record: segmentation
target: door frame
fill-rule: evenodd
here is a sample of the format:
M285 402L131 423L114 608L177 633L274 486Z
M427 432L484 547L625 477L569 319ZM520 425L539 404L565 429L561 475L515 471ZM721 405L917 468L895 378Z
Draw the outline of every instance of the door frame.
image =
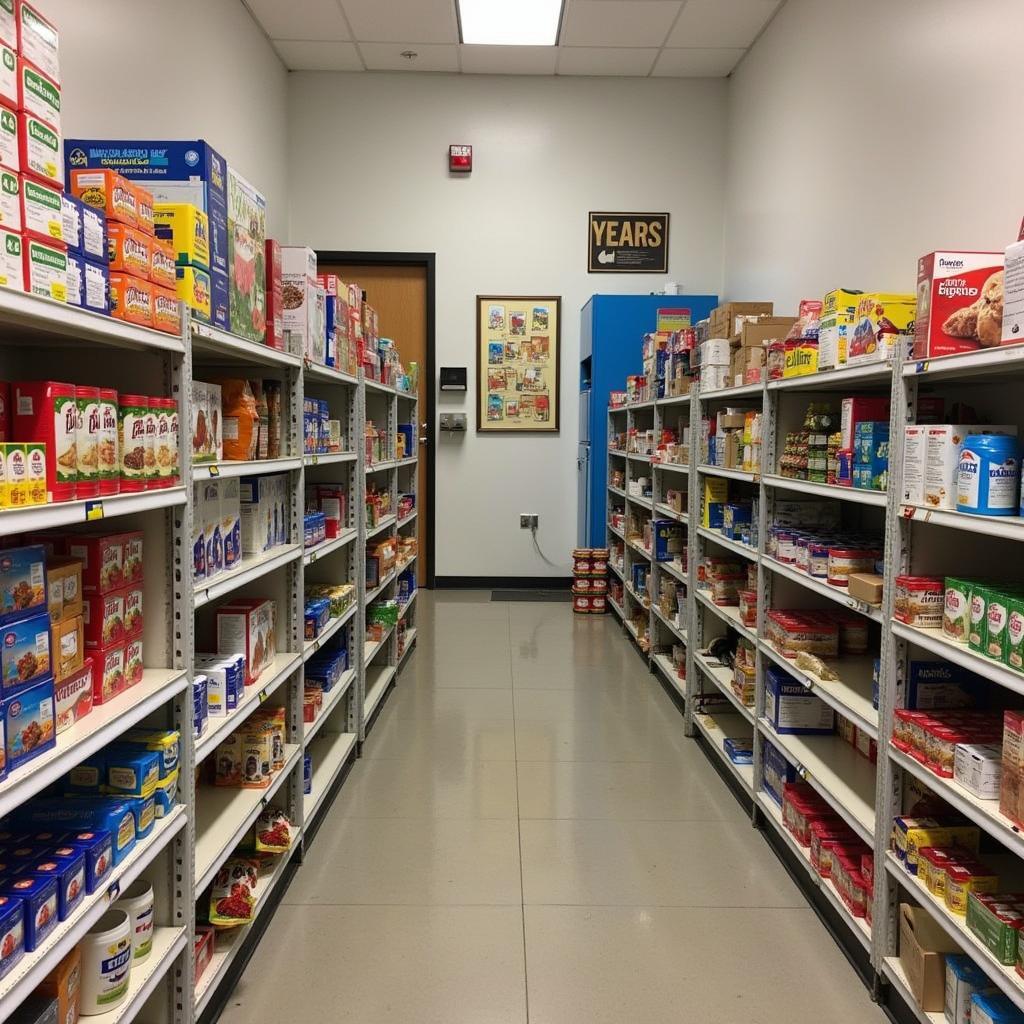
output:
M435 545L436 447L435 441L436 399L435 387L436 369L435 364L436 254L424 252L417 253L334 250L317 250L318 264L357 265L384 267L423 267L426 275L426 364L422 370L426 382L426 414L420 422L426 421L426 453L428 494L426 504L419 509L425 520L424 538L425 548L423 555L428 590L435 588ZM417 444L421 424L416 424Z

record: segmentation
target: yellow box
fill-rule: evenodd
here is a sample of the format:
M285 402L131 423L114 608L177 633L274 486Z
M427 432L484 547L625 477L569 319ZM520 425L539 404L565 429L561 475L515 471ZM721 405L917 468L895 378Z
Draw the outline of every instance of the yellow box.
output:
M3 462L3 496L0 506L7 508L23 508L29 504L29 488L25 444L7 442L0 444L0 452Z
M844 289L834 289L825 295L822 302L821 318L838 313L844 313L852 317L856 310L858 304L864 293L857 291L848 291Z
M46 442L33 442L25 442L27 481L27 504L32 505L46 504L47 500L46 471Z
M705 477L702 507L701 513L702 517L702 525L709 528L711 524L710 517L710 505L715 504L724 504L728 499L728 479L716 477Z
M857 305L863 293L836 288L825 295L819 323L819 352L818 365L821 370L836 369L846 363L848 337L854 323Z
M186 266L176 267L178 298L185 302L190 308L195 316L203 322L209 323L211 318L211 278L208 272L198 267Z
M790 378L813 374L818 371L818 340L794 339L785 341L785 349L784 378Z
M855 316L855 322L849 334L846 362L851 363L890 360L897 345L902 342L908 346L913 340L916 311L916 297L911 294L885 293L866 293L860 297Z
M207 214L191 204L155 203L154 208L155 226L157 237L171 243L174 248L176 261L180 265L196 265L208 271L210 264L210 234Z

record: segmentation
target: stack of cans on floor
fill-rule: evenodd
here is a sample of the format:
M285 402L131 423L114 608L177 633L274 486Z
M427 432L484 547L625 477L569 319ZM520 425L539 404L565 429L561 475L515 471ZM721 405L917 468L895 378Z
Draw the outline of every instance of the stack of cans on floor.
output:
M604 614L607 610L607 600L608 582L607 577L609 552L607 548L578 548L573 550L573 609L576 614Z

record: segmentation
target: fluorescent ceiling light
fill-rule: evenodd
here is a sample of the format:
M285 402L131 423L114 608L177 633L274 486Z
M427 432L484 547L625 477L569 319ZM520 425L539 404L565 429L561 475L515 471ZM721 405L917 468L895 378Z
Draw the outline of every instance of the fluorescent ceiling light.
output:
M555 46L557 42L562 0L457 0L463 44Z

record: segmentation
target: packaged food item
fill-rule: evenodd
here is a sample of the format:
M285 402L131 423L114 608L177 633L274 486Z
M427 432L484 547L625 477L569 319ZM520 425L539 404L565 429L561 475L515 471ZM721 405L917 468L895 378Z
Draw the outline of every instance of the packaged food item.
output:
M223 457L228 460L251 460L256 458L256 446L258 438L258 425L259 421L255 399L247 379L225 379L220 382L223 420Z
M230 329L233 333L260 344L265 341L266 325L266 278L264 265L266 237L266 200L260 192L229 165L227 177L228 221L228 261Z
M25 867L19 874L30 875L41 878L54 878L57 884L58 919L65 922L85 897L85 859L82 851L73 851L69 856L59 859L46 856L41 860Z
M77 1024L79 1017L81 993L81 949L76 945L38 986L37 993L56 1002L58 1024Z
M0 665L2 669L2 684L4 697L25 689L52 673L53 663L50 644L50 622L48 613L41 610L32 616L7 623L0 632Z
M111 316L140 326L151 327L153 323L153 286L149 281L128 274L111 272L109 276L110 298L110 308Z
M284 349L283 301L282 258L280 243L272 239L267 239L265 245L266 287L267 310L266 319L266 345L278 349Z
M155 236L155 202L153 193L138 182L131 182L136 197L137 219L139 229L151 239Z
M107 220L136 227L138 223L138 216L136 195L130 183L115 171L107 169L91 169L72 166L69 170L70 192L88 205L102 211Z
M23 246L23 267L25 290L31 294L53 299L59 302L67 302L67 256L61 243L47 243L40 240L26 237Z
M61 125L61 89L59 84L23 57L18 57L16 70L17 102L18 109L39 118L59 132ZM59 184L63 183L63 165Z
M281 246L283 324L286 349L312 359L317 340L316 294L317 265L315 252L310 248L298 246Z
M93 656L93 704L98 705L108 702L126 689L125 663L126 645L122 642L101 651L97 651Z
M245 683L252 686L260 675L272 662L276 654L276 614L275 601L252 598L233 602L216 610L217 650L220 655L245 655Z
M43 944L59 923L58 908L57 881L52 877L40 877L19 874L0 882L0 894L21 900L24 908L24 947L26 952L33 952Z
M60 81L59 47L59 34L57 28L41 14L36 5L24 0L17 0L15 14L18 52L47 74L55 83ZM13 44L14 40L5 38Z
M22 112L17 115L17 139L19 147L19 156L18 163L23 174L31 174L59 189L63 186L63 146L60 130L41 119L29 113Z
M860 297L855 315L856 321L851 332L847 359L848 363L891 359L898 345L902 345L909 351L914 329L916 304L915 296L911 294L867 293Z
M23 958L25 950L25 903L20 897L0 894L0 980Z
M146 421L150 410L147 396L132 394L120 394L118 402L118 448L120 456L120 470L119 489L124 492L135 492L145 490L147 478L146 455Z
M208 216L204 211L191 204L157 202L154 208L156 237L171 245L175 255L175 262L180 266L194 266L210 271L210 230Z
M82 719L92 710L93 698L92 682L93 672L93 662L91 657L82 657L82 667L55 683L56 734L58 735Z
M945 585L942 625L943 635L958 643L967 644L970 630L970 602L971 584L961 579L946 576Z
M146 279L150 278L152 267L152 252L151 239L141 230L113 221L108 227L108 261L110 270Z
M132 936L130 916L124 908L113 907L103 914L82 941L82 974L81 1009L83 1016L105 1013L119 1006L127 998L132 962Z
M894 616L897 620L921 628L938 628L942 625L945 596L945 582L943 578L933 577L900 575L895 578L895 589Z
M915 327L913 355L915 359L926 359L1000 345L1002 329L1004 258L1002 253L936 251L919 258L917 291L922 300Z
M992 435L967 435L962 446L958 462L956 510L976 515L999 516L1013 516L1018 514L1020 503L1020 461L1016 436Z
M181 334L181 320L179 300L176 290L172 288L165 288L154 285L152 290L153 296L153 321L152 326L156 329L174 335Z
M765 714L775 731L781 734L828 734L834 731L835 715L831 708L785 672L773 667L765 672L766 709Z
M47 609L47 594L45 568L46 562L45 549L39 544L0 550L0 622L5 623L24 618Z
M152 885L144 879L138 879L121 894L114 907L128 913L131 937L132 964L136 965L146 960L152 951L154 920L153 914L154 906L154 895Z
M0 166L0 227L11 232L18 233L22 231L23 222L20 177L16 172ZM0 107L0 120L3 116L4 110Z
M286 853L292 846L291 824L286 814L275 808L266 808L257 819L254 831L254 845L257 853L265 853L276 854Z
M86 828L70 834L64 841L64 846L81 851L85 854L86 878L86 891L90 895L96 892L104 883L114 865L113 834L110 830Z
M1018 935L1024 924L1024 893L1009 893L989 894L970 892L968 896L966 922L968 930L977 937L999 962L1007 966L1014 965L1018 955Z
M975 992L971 997L970 1019L978 1024L1020 1024L1024 1017L1021 1012L1009 998L995 991L988 992Z
M78 417L75 386L51 381L24 381L13 384L14 397L12 423L15 442L30 442L40 441L46 444L47 501L66 501L75 498L78 475L77 432Z
M10 288L17 291L24 291L24 272L25 272L22 235L0 227L0 286ZM0 111L0 124L2 124L3 113Z
M67 678L80 670L84 664L85 648L82 616L79 615L64 619L52 626L52 639L51 644L54 680L56 684L60 684Z
M247 924L252 919L255 903L255 891L259 878L259 862L255 859L231 857L222 866L215 877L210 892L209 919L211 924L219 928L232 928Z
M197 266L185 266L179 265L176 269L176 286L178 298L186 303L195 317L206 324L212 321L212 284L209 272Z

